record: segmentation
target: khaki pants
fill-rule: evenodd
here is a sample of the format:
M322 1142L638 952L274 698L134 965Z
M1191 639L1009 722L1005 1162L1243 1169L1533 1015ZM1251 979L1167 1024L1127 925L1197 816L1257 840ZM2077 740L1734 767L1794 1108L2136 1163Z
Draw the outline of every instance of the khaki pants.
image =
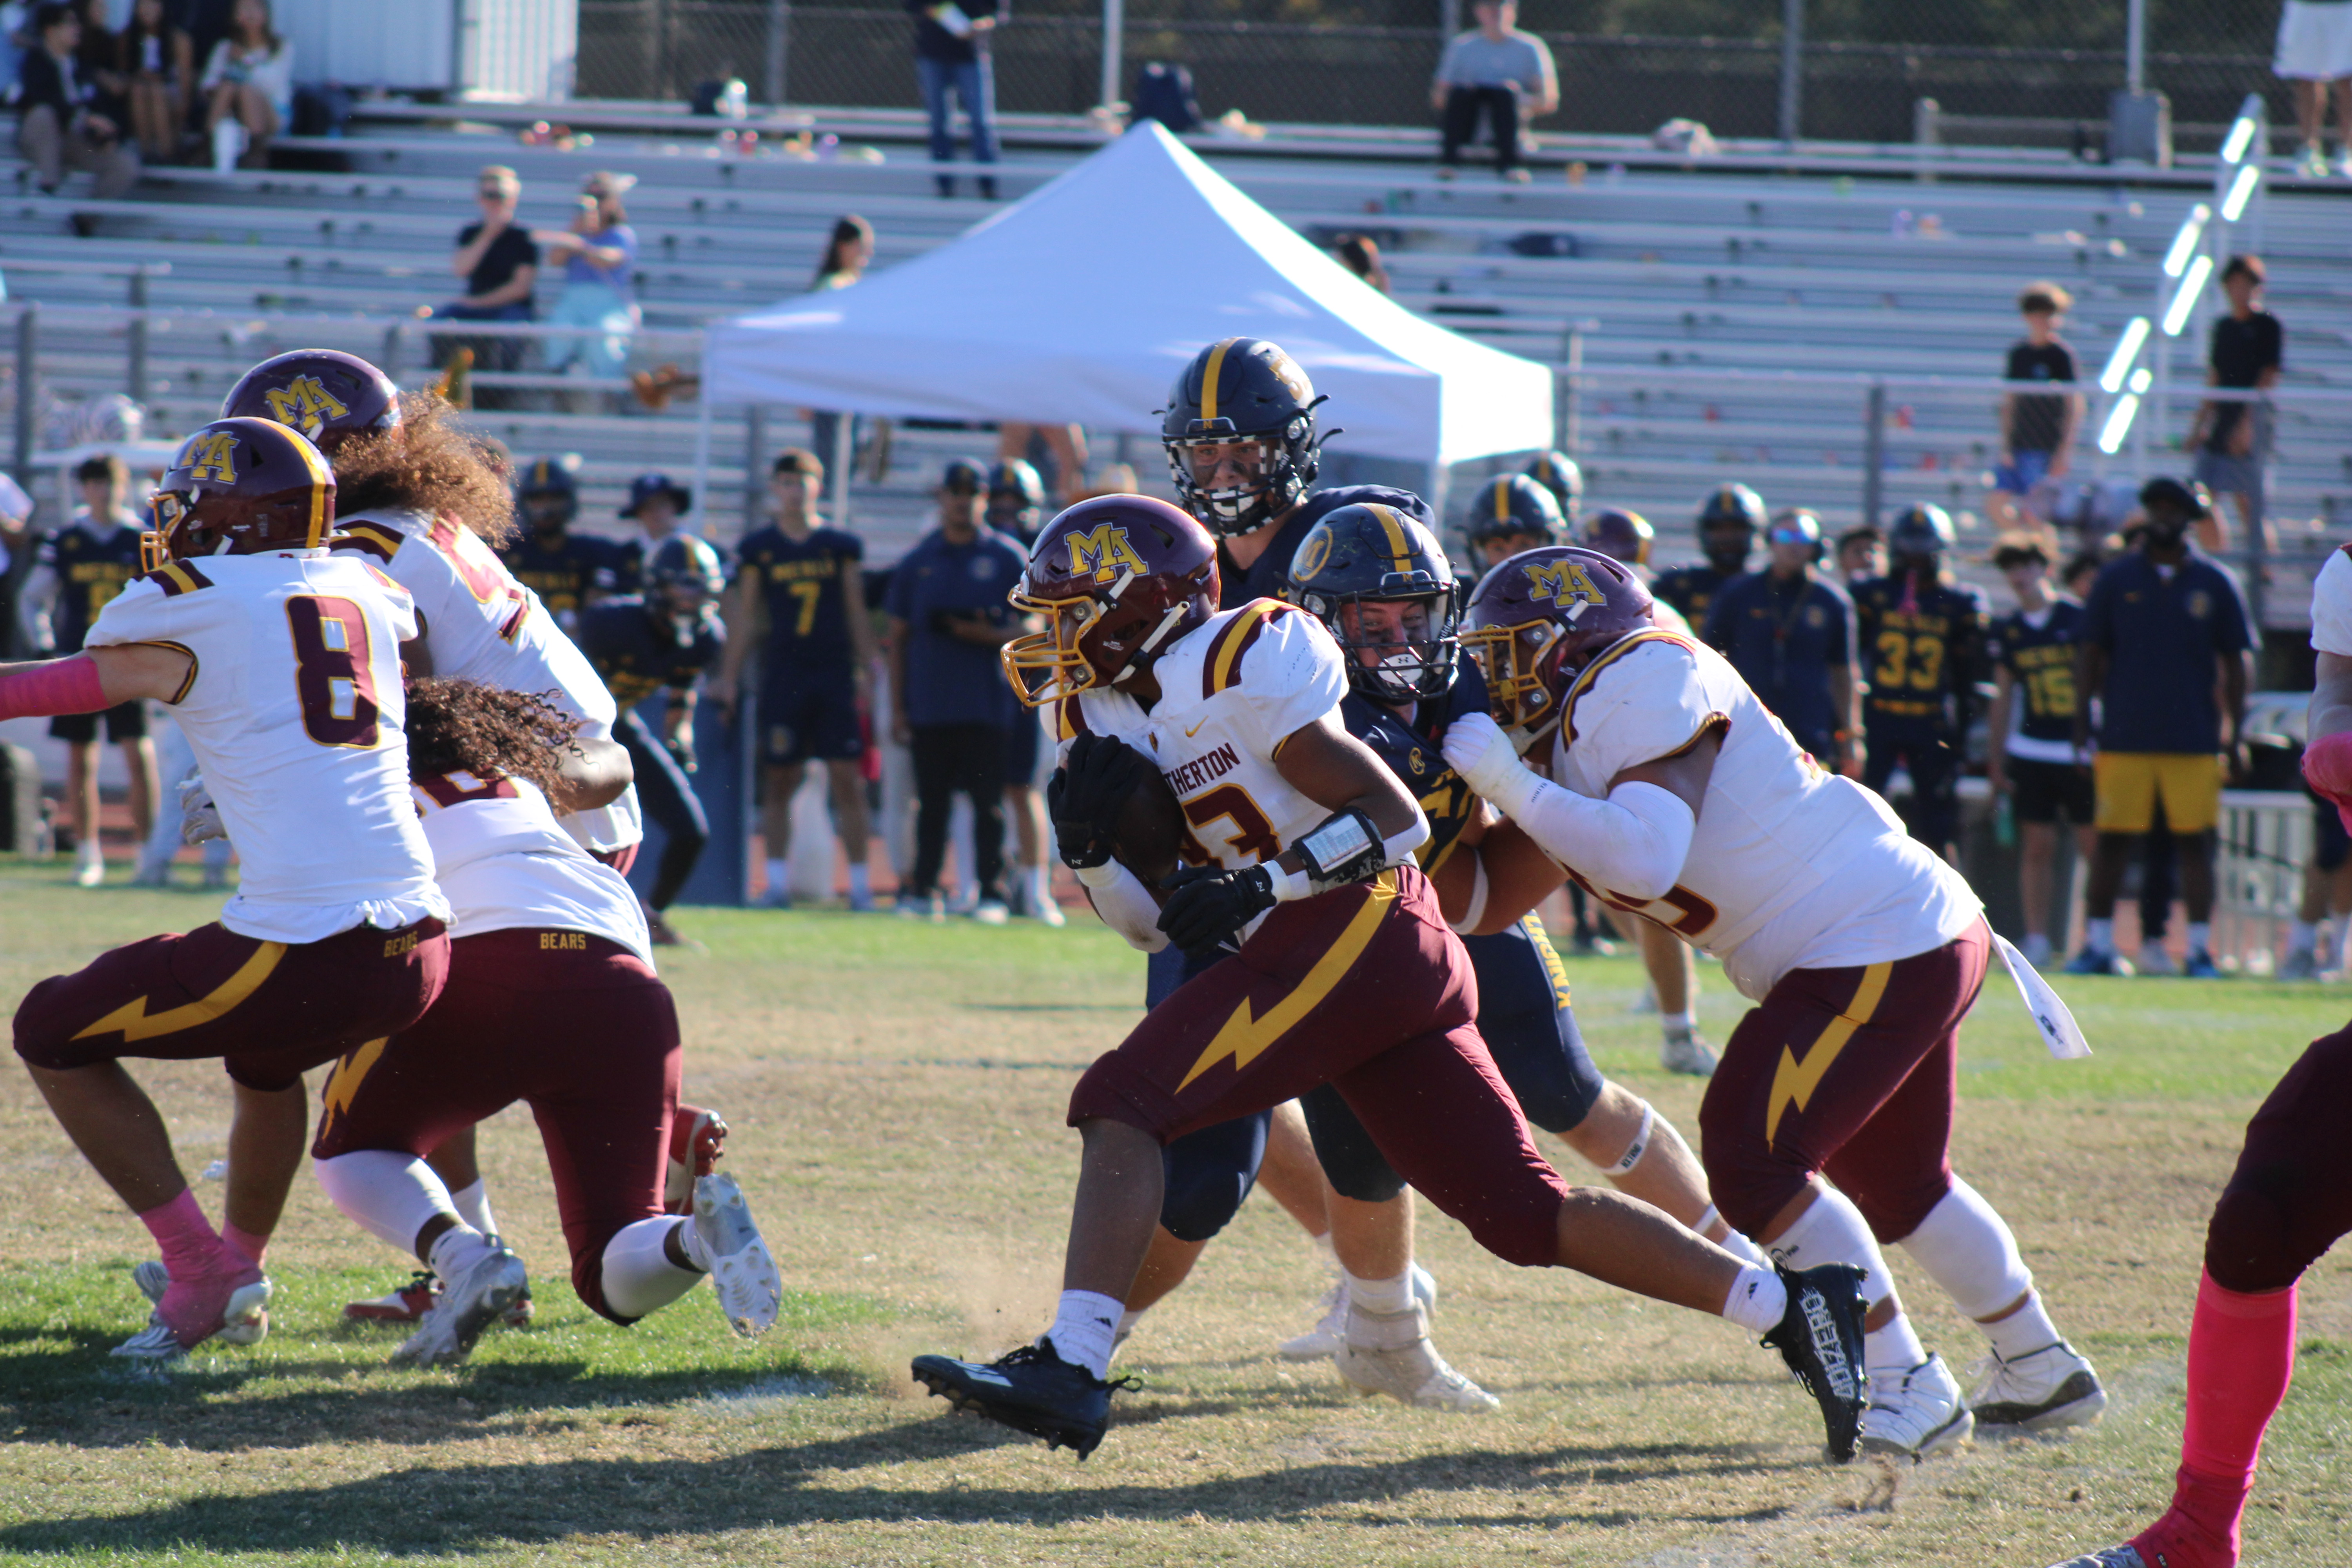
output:
M139 179L142 167L136 153L121 142L100 142L83 132L62 130L52 107L45 104L35 107L22 118L18 133L18 152L34 168L42 190L53 193L67 171L84 171L94 174L93 197L110 200L126 193Z

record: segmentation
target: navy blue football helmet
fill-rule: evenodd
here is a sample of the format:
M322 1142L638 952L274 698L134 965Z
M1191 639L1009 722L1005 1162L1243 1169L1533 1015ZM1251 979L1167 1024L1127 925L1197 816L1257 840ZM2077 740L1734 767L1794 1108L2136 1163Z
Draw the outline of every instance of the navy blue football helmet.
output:
M1286 596L1323 622L1346 652L1350 687L1371 700L1391 705L1441 697L1454 685L1458 668L1460 595L1454 570L1436 537L1412 515L1384 505L1359 504L1337 508L1315 523L1289 563ZM1366 624L1361 606L1371 602L1398 602L1423 606L1426 626L1403 627L1404 641L1387 640Z

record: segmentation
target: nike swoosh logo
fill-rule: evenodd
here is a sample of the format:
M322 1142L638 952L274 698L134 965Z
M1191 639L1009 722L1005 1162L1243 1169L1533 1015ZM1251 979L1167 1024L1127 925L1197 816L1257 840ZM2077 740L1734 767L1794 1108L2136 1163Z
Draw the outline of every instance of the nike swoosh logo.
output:
M1184 731L1185 737L1189 739L1193 738L1201 728L1205 725L1205 720L1191 728Z

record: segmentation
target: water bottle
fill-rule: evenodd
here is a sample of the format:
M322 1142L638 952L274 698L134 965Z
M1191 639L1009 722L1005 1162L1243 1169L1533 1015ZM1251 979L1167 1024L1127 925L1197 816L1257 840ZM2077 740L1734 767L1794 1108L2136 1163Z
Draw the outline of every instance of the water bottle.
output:
M2017 840L2016 824L2011 795L2005 793L1998 796L1993 817L1993 829L1996 845L2004 851L2014 847Z

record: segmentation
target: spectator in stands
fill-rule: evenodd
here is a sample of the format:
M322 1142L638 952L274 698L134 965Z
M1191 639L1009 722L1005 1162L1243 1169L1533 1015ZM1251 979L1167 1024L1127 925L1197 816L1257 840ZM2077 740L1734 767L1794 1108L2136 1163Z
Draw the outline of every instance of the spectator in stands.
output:
M2098 840L2087 893L2085 942L2067 973L2113 973L2116 966L2112 914L2129 858L2159 814L2176 839L2189 923L2188 975L2210 977L2210 925L2215 893L2215 837L2223 777L2242 753L2244 699L2252 673L2249 616L2235 576L2189 542L2188 530L2208 506L2191 487L2168 478L2150 481L2140 493L2147 518L2137 547L2103 568L2089 595L2076 672L2075 748L2086 753L2092 739L2090 699L2099 700L2100 721L2094 769ZM2142 968L2168 973L2168 961L2144 947Z
M2322 139L2329 96L2335 99L2343 173L2352 176L2352 5L2343 0L2285 0L2276 41L2273 73L2291 83L2304 146L2297 172L2310 178L2326 178L2331 171Z
M236 0L228 34L213 47L198 85L206 100L205 132L213 140L215 167L267 167L268 142L291 120L294 56L292 45L274 32L268 0Z
M43 536L18 605L20 625L27 644L46 658L78 653L97 615L141 572L142 520L126 506L131 476L121 458L110 455L82 461L73 475L83 500L66 527ZM94 888L105 878L99 823L99 726L102 717L108 739L121 746L130 776L130 800L138 842L143 843L151 830L158 791L154 752L148 738L144 703L132 700L100 713L66 714L51 719L48 734L68 745L68 798L77 846L76 884Z
M1887 568L1884 532L1870 524L1862 524L1840 533L1835 542L1835 557L1840 581L1850 589L1860 583L1884 575Z
M2048 395L2011 392L2003 394L1998 409L2001 443L1986 510L1996 530L2003 533L2046 526L2046 521L2021 511L2028 496L2046 479L2061 479L2067 473L2083 412L2081 395ZM2073 351L2054 333L2059 320L2073 303L2071 293L2054 282L2036 281L2021 290L2016 304L2024 322L2025 335L2009 349L2005 377L2009 382L2074 383L2078 379Z
M2200 405L2189 432L2189 446L2196 454L2193 477L2215 494L2231 497L2250 535L2259 529L2265 544L2271 536L2264 516L2264 473L2271 435L2268 402L2207 400ZM2283 368L2283 331L2278 319L2259 308L2267 275L2259 257L2239 254L2229 258L2219 283L2230 304L2230 314L2214 321L2206 384L2222 388L2266 391L2277 384ZM2229 548L2229 530L2217 513L2209 513L2210 526L2200 528L2200 542L2211 551Z
M2021 892L2027 958L2039 966L2050 958L2054 868L2061 816L2075 832L2078 858L2087 866L2095 853L2093 789L2085 755L2075 750L2076 662L2084 610L2081 600L2052 590L2049 553L2040 539L2029 533L2002 538L1991 558L2016 596L2018 608L1990 624L1986 655L1996 686L1989 722L1988 783L1997 797L2007 797L2019 829Z
M680 518L692 509L692 492L662 472L640 473L632 480L628 499L616 515L635 526L639 536L614 545L610 563L616 593L643 593L643 565L664 541L678 531Z
M1516 29L1516 0L1479 0L1475 8L1478 26L1450 40L1442 57L1433 86L1432 106L1443 114L1440 178L1451 178L1462 147L1475 138L1482 114L1491 131L1497 171L1504 179L1523 182L1529 176L1519 164L1521 121L1550 113L1559 103L1553 56L1539 37Z
M1384 294L1391 292L1391 280L1383 263L1379 247L1370 237L1351 234L1341 238L1335 247L1335 258L1345 267L1371 287Z
M90 107L121 128L128 125L127 79L120 69L120 39L110 26L110 6L108 0L76 0L76 15L82 27L76 53L78 77L96 89Z
M1776 515L1767 531L1769 559L1765 570L1735 578L1712 596L1704 639L1723 652L1753 690L1810 754L1832 768L1856 774L1860 767L1855 607L1845 591L1817 567L1823 547L1819 518L1801 508Z
M82 26L69 5L47 3L34 10L32 26L39 47L28 48L21 58L18 79L19 152L32 167L41 193L54 195L68 169L91 173L95 198L109 201L124 194L136 183L142 171L138 157L121 142L119 125L92 108L96 87L79 79L77 57ZM96 229L94 216L76 213L70 219L74 231L86 237Z
M618 380L625 366L630 339L639 321L632 280L638 244L621 199L635 182L635 175L599 170L586 178L571 224L563 230L534 230L531 235L550 262L563 265L566 282L549 320L553 323L593 329L590 334L548 340L548 368L562 374L577 374L599 380ZM574 399L576 412L595 406L595 399Z
M516 223L521 184L517 173L509 166L492 164L478 173L477 198L481 218L459 230L449 269L467 282L467 294L433 310L435 316L452 320L518 322L531 321L540 250L530 231ZM461 337L436 335L433 351L436 363L444 363L460 349L471 349L476 369L498 373L513 372L522 364L528 341L520 337ZM487 409L510 406L508 388L484 387L475 393L475 406Z
M868 220L852 213L837 218L812 284L811 292L824 292L850 287L861 279L875 253L875 233ZM853 461L857 433L856 416L851 416L852 452L845 454L837 450L843 415L831 410L810 410L811 441L815 455L824 462Z
M1000 925L1010 917L1003 885L1003 799L1007 727L1013 701L1000 668L999 648L1032 627L1007 605L1006 595L1027 563L1020 545L984 525L986 474L978 462L959 458L948 465L937 493L939 527L918 542L892 573L887 603L892 724L897 741L910 747L918 795L916 858L898 910L904 917L944 919L944 902L938 891L954 794L968 795L973 814L975 919Z
M170 22L163 0L135 0L129 24L118 38L117 68L124 78L130 129L147 163L170 163L179 161L182 129L187 118L194 76L192 42L185 32Z
M915 51L919 85L928 115L931 160L940 166L952 163L956 153L948 101L950 90L960 100L969 126L972 162L993 165L998 156L992 121L994 112L991 37L999 18L1000 0L907 0L907 9L916 17ZM955 195L955 176L942 171L935 176L939 195L946 199ZM977 183L982 198L994 201L998 191L992 175L982 174Z

